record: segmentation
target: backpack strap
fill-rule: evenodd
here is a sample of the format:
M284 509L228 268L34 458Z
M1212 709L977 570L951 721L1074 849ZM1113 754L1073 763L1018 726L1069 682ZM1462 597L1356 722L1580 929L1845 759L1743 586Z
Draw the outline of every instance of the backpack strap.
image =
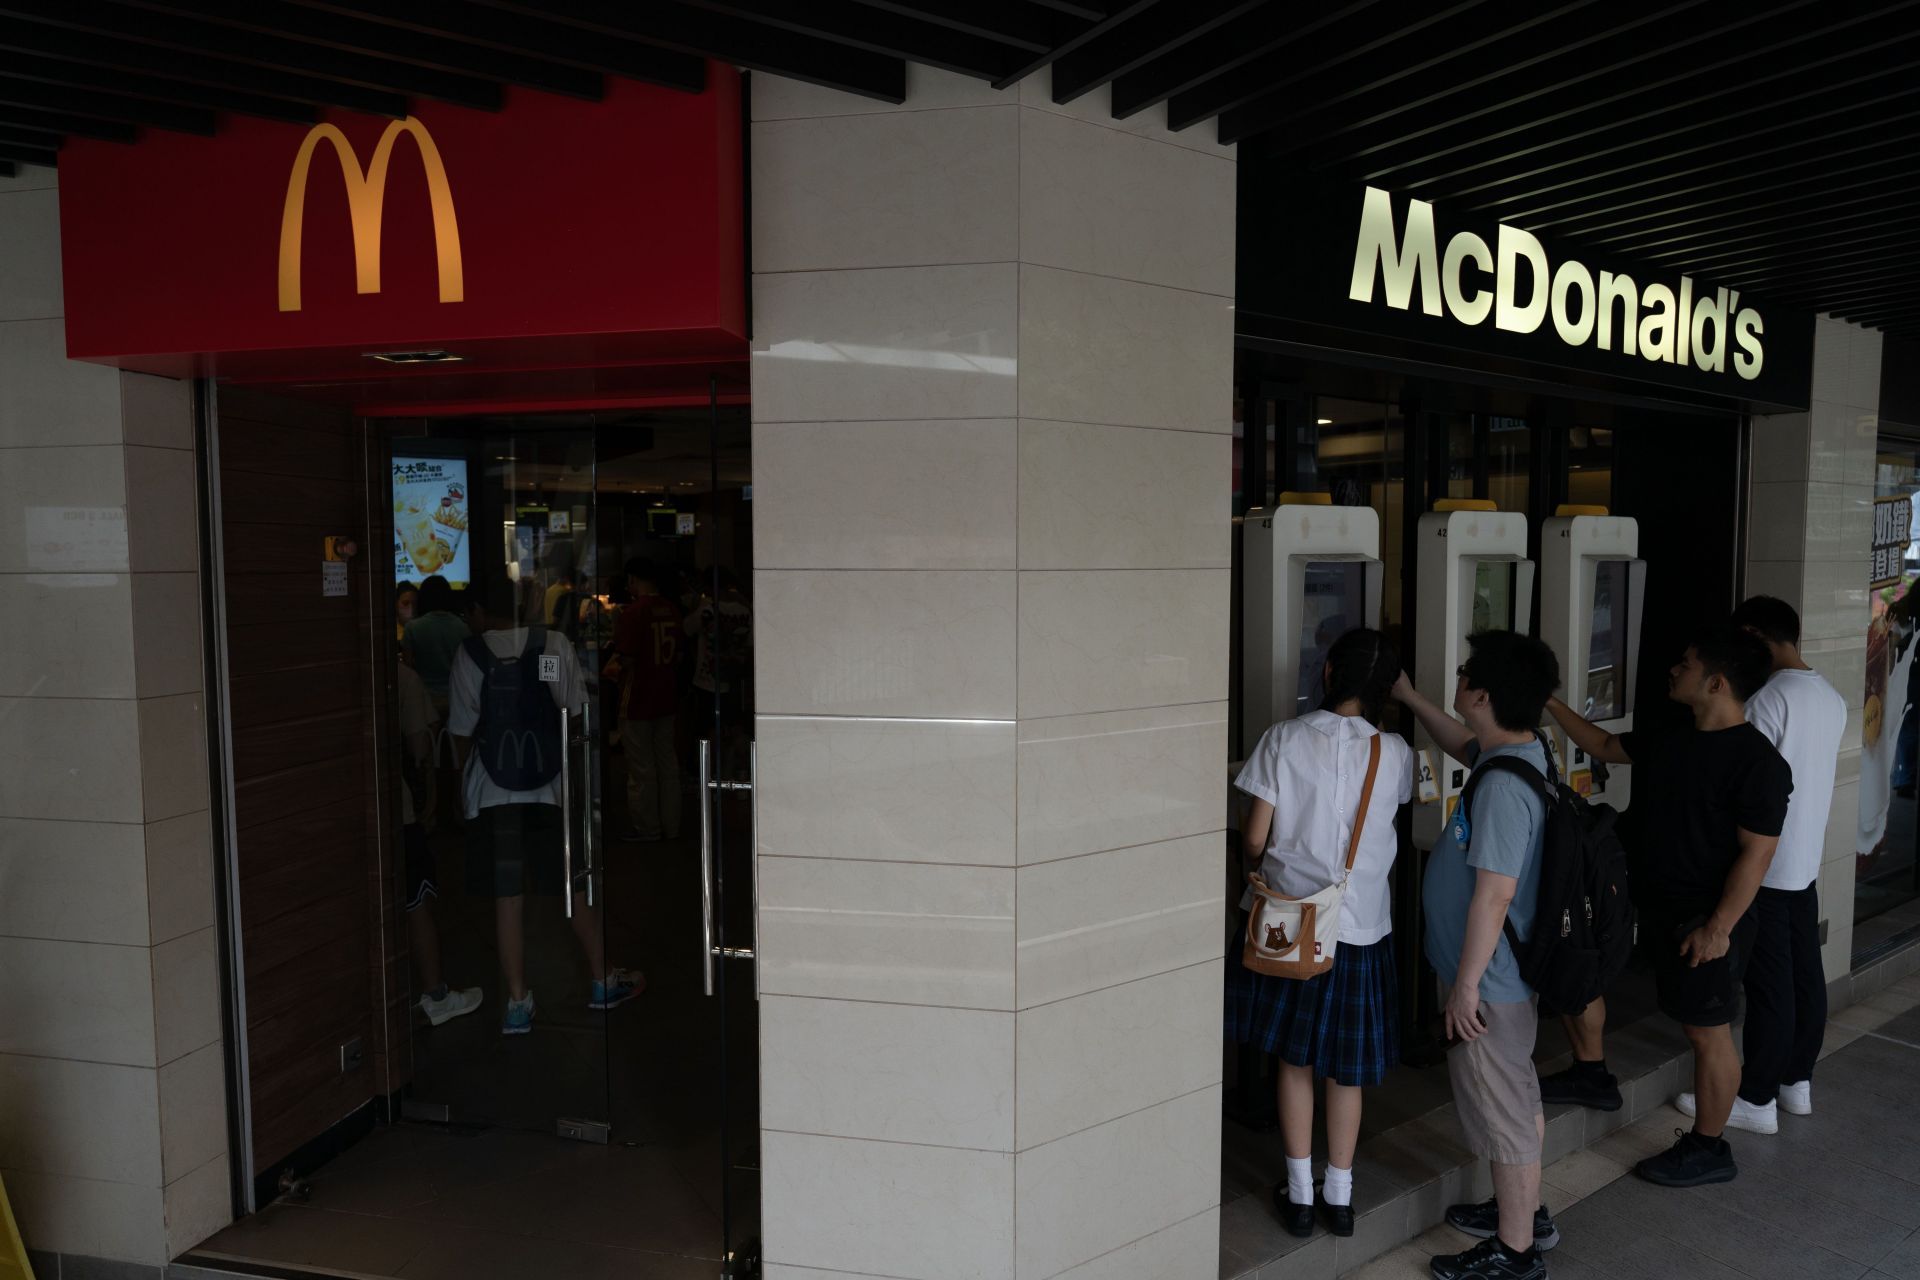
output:
M1345 871L1350 874L1356 859L1364 824L1375 783L1382 753L1381 734L1377 731L1371 736L1368 766L1354 819L1346 856Z
M1551 752L1546 752L1547 773L1523 759L1509 755L1499 755L1486 759L1475 767L1463 792L1460 804L1471 817L1471 802L1483 774L1488 771L1506 773L1521 778L1527 785L1538 790L1547 808L1551 812L1555 799ZM1523 943L1515 928L1509 911L1502 923L1502 932L1516 958ZM1542 738L1543 752L1547 746Z
M482 634L470 634L461 641L461 647L468 655L482 675L497 661L488 647Z

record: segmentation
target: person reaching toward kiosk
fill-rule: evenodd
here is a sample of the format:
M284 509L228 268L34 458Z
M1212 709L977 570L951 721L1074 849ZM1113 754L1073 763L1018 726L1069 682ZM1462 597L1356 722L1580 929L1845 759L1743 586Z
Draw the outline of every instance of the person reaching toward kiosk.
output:
M1388 875L1398 851L1396 811L1412 797L1414 756L1404 739L1376 728L1400 668L1398 655L1379 631L1350 629L1330 646L1322 668L1325 696L1318 710L1269 727L1235 783L1253 801L1243 826L1244 869L1249 880L1243 925L1228 961L1226 1034L1281 1057L1278 1091L1287 1173L1273 1197L1286 1230L1298 1237L1311 1236L1317 1203L1334 1235L1353 1235L1353 1164L1362 1112L1362 1088L1378 1084L1399 1057L1397 984L1391 947ZM1325 1080L1328 1161L1318 1202L1311 1173L1316 1078Z
M1475 771L1428 860L1422 892L1426 929L1425 954L1439 976L1450 1080L1469 1150L1490 1161L1495 1197L1483 1203L1451 1206L1445 1220L1482 1243L1462 1253L1432 1257L1429 1268L1436 1280L1540 1280L1548 1274L1542 1254L1559 1242L1559 1233L1539 1196L1545 1121L1532 1057L1537 1029L1537 996L1522 977L1513 944L1532 936L1549 811L1539 783L1488 762L1510 755L1546 779L1549 764L1536 730L1544 706L1560 679L1553 650L1536 638L1504 630L1471 635L1469 657L1457 672L1453 708L1458 720L1420 694L1402 674L1393 695L1412 710L1438 748Z
M1670 697L1692 711L1692 725L1673 732L1639 731L1610 735L1555 698L1547 709L1573 742L1598 762L1634 765L1640 837L1632 849L1631 892L1640 917L1640 937L1653 958L1659 1008L1681 1024L1695 1053L1695 1124L1669 1150L1640 1161L1635 1172L1658 1186L1689 1187L1733 1180L1738 1172L1725 1132L1742 1076L1730 1028L1736 1004L1735 989L1746 970L1758 928L1753 904L1774 859L1794 787L1790 766L1763 733L1747 721L1747 704L1767 681L1773 658L1764 642L1729 622L1703 632L1669 674ZM1587 1050L1597 1049L1605 1008L1597 1000L1580 1019L1593 1032Z

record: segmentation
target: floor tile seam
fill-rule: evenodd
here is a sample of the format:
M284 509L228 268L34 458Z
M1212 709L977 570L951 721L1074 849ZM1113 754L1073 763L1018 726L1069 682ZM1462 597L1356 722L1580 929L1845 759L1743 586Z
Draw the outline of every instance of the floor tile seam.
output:
M1080 1261L1053 1273L1042 1280L1053 1280L1074 1270L1091 1265L1162 1233L1183 1226L1219 1209L1220 1205L1213 1205L1127 1241L1090 1258Z

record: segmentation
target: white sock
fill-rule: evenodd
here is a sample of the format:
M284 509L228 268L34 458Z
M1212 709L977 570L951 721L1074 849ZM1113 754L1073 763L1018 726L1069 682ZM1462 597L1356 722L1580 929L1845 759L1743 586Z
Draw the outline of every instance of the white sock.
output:
M1311 1205L1313 1201L1312 1167L1310 1158L1296 1158L1287 1157L1286 1161L1289 1198L1291 1202L1301 1205Z
M1350 1206L1352 1198L1353 1176L1351 1167L1342 1169L1329 1164L1326 1168L1322 1192L1325 1202L1331 1206Z

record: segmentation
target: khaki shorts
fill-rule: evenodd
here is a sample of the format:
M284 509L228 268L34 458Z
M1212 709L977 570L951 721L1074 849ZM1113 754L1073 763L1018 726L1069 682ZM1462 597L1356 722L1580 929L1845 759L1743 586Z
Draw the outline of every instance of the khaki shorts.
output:
M1475 1040L1458 1044L1447 1053L1449 1074L1468 1149L1478 1156L1506 1165L1536 1164L1541 1158L1539 1119L1543 1114L1539 1082L1532 1058L1538 1026L1537 1000L1524 1002L1481 1004L1488 1030ZM1445 1008L1448 992L1442 984L1441 1007Z

